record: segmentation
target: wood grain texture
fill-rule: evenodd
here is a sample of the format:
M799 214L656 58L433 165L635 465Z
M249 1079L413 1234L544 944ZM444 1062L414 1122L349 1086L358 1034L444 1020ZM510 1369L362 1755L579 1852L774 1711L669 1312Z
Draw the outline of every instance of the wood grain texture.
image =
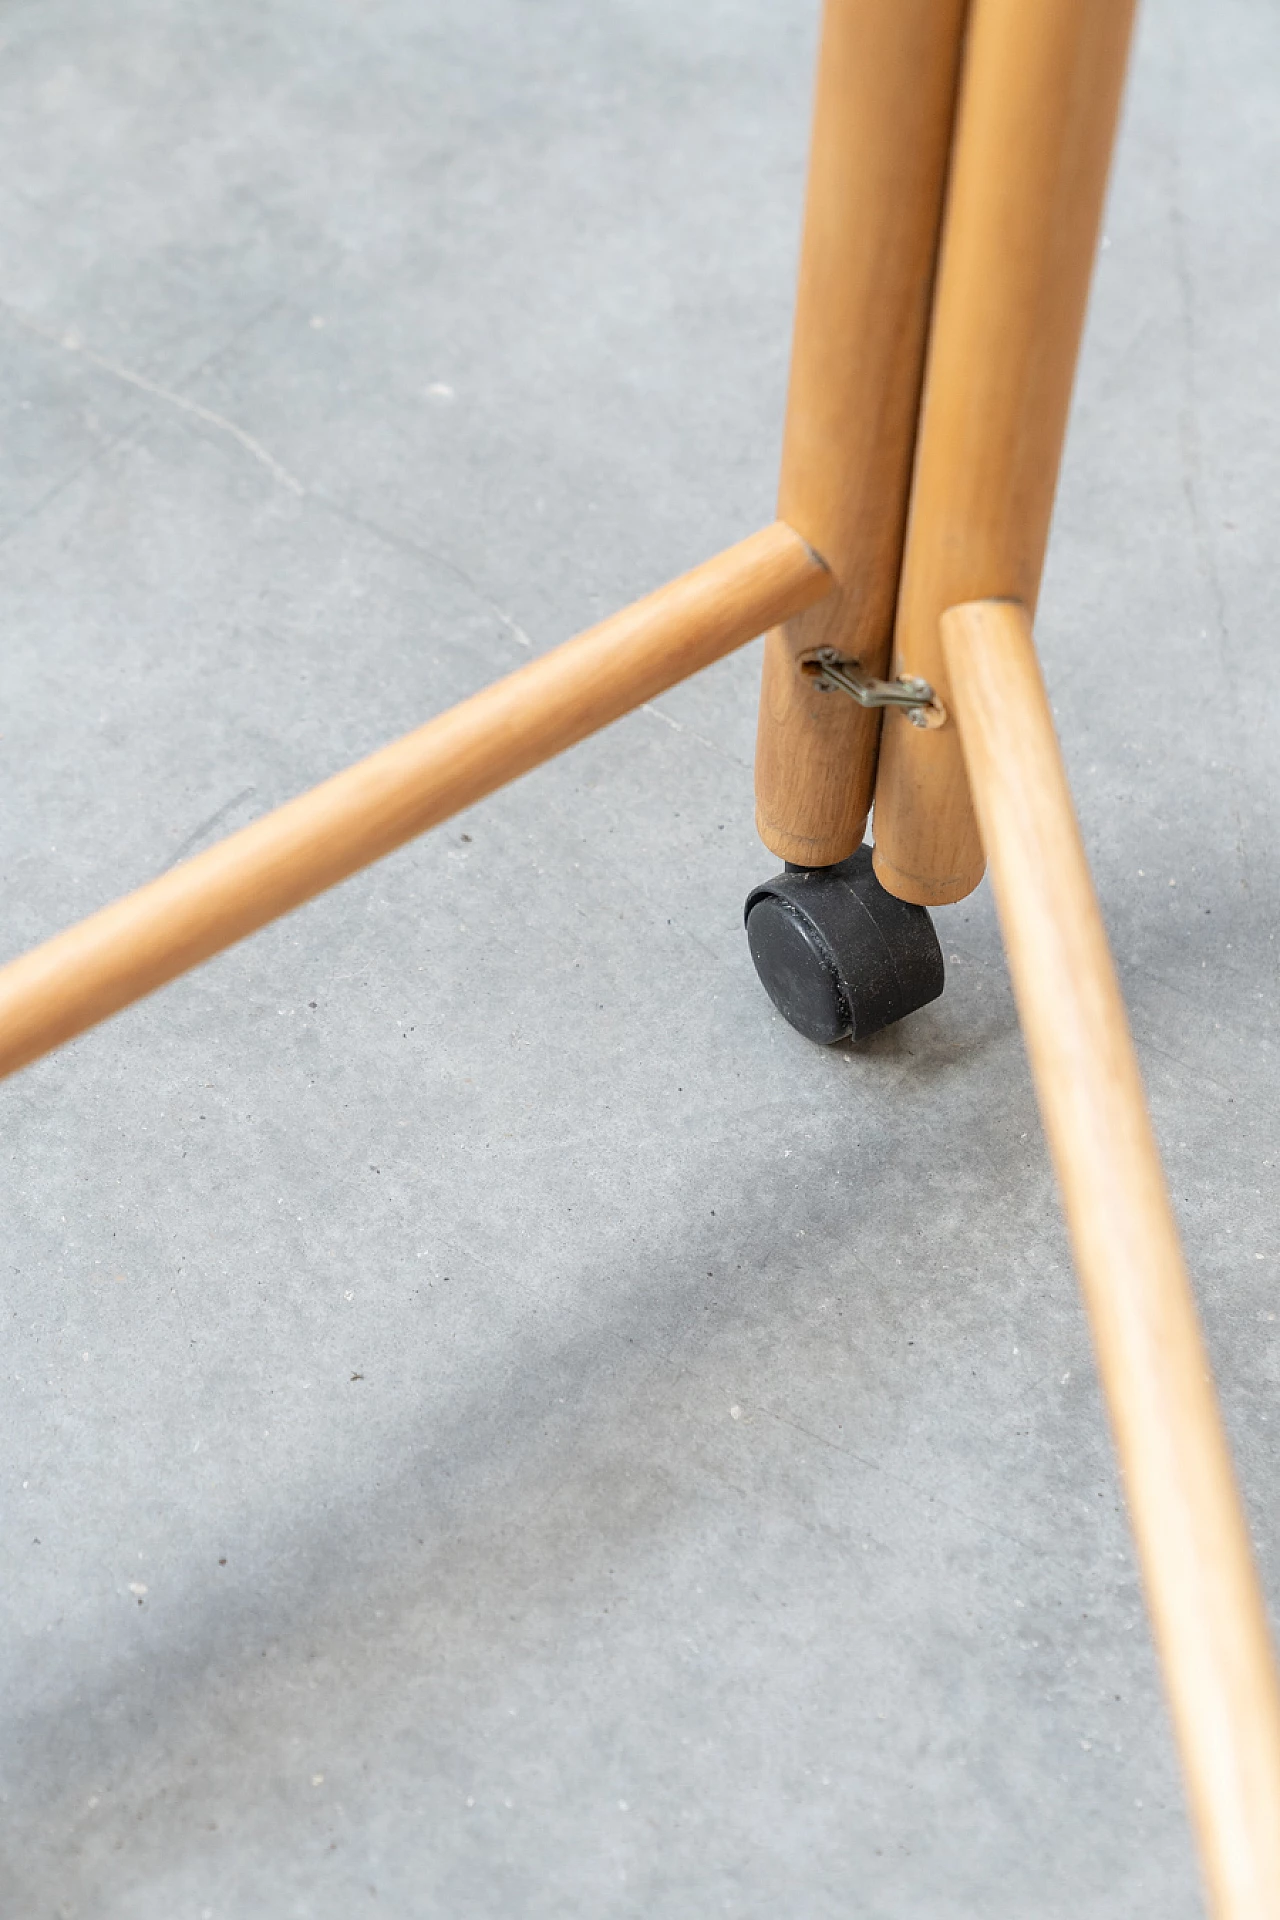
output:
M832 585L826 569L795 531L776 523L533 662L0 970L0 1075L14 1071L594 732L823 595Z
M1031 1065L1087 1305L1214 1911L1222 1920L1275 1920L1280 1913L1280 1696L1262 1596L1123 1006L1077 827L1025 609L1013 602L985 602L952 608L941 621L952 699L988 860Z
M1133 0L973 0L930 340L895 638L893 671L923 676L948 700L938 621L947 606L982 597L1013 597L1035 609L1124 73ZM885 721L875 799L876 871L886 888L927 906L962 899L982 877L982 852L955 729L921 732L896 715Z
M756 768L758 830L772 852L800 864L825 865L848 856L861 841L871 801L880 718L839 695L820 692L797 668L798 659L829 645L881 676L888 664L932 283L967 0L826 0L823 18L778 510L824 558L840 585L829 599L769 635L766 645Z

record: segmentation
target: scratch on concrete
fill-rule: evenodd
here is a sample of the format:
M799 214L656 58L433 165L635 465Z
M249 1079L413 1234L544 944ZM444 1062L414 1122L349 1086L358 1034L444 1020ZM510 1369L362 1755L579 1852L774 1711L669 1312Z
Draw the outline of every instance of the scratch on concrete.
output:
M521 647L532 652L535 645L527 633L503 607L455 560L424 544L386 527L317 489L310 498L347 523L360 528L393 548L440 567L462 583L508 631Z
M168 872L188 858L198 847L203 839L217 827L245 801L256 795L256 787L250 786L235 795L192 831L169 860L160 870L161 874Z
M740 768L750 771L749 764L734 754L691 729L651 703L645 703L640 710L658 719L674 731L688 736L706 750Z
M463 575L468 584L487 605L495 616L507 629L519 645L529 651L533 651L533 642L520 625L496 602L472 581Z
M6 310L14 321L28 331L70 353L74 353L115 378L199 420L231 438L270 472L277 482L300 498L308 491L252 434L224 416L181 394L168 389L88 347L76 328L68 329L60 335L39 325L5 302Z
M930 1503L980 1529L996 1533L1027 1553L1038 1554L1043 1551L1039 1544L999 1524L988 1515L978 1515L942 1496L934 1488L884 1466L882 1462L859 1452L795 1420L784 1411L760 1404L758 1411L776 1423L790 1428L807 1439L843 1455L905 1489L917 1498Z

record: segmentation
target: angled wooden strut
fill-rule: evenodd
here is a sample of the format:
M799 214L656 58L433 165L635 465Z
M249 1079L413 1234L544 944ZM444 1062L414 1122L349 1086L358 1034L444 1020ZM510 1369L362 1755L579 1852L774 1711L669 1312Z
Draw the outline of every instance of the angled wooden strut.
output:
M952 608L940 622L950 692L1008 954L1010 970L1092 1329L1214 1913L1222 1920L1275 1920L1280 1913L1280 1695L1261 1591L1121 998L1073 810L1025 609L1015 602L983 602Z
M833 585L825 567L793 530L775 523L476 695L0 969L0 1075L15 1071L567 748L822 597Z

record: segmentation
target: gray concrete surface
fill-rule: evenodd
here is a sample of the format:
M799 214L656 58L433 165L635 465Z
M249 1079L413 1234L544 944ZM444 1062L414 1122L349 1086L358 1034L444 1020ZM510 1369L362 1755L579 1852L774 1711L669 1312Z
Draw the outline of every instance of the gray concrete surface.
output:
M813 1050L772 1017L749 968L739 906L769 864L751 830L754 648L4 1087L3 1915L195 1920L440 1916L1187 1918L1201 1911L1183 1804L1098 1395L986 890L938 917L951 974L943 1001L861 1049ZM4 953L16 952L758 524L772 509L814 34L813 4L666 0L11 1L0 18ZM1134 1020L1270 1592L1280 1598L1276 1121L1280 298L1280 15L1267 0L1151 0L1143 22L1039 625L1047 672Z

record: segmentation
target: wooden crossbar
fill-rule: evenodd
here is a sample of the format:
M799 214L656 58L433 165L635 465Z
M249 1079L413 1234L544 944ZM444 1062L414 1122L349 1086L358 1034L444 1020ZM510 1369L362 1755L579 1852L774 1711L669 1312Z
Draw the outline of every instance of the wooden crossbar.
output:
M13 1072L373 862L821 598L833 585L824 563L792 528L776 522L0 969L0 1077Z

